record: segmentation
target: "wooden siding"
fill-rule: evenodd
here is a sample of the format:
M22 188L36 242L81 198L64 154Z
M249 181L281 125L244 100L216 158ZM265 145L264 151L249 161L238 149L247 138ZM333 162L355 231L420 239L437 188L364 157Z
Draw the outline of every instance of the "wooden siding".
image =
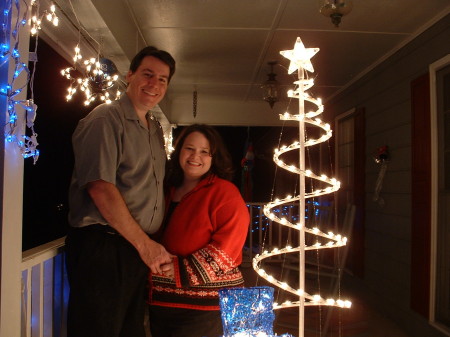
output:
M417 153L413 138L422 143L423 139L413 136L413 121L412 105L411 84L414 80L428 72L429 65L450 53L450 45L447 40L450 35L449 15L429 29L331 100L326 103L327 110L336 116L353 108L365 108L365 201L364 274L361 278L361 282L376 295L377 300L385 313L407 328L411 336L442 336L430 326L427 319L420 320L418 314L427 317L429 289L426 279L428 274L423 274L429 267L429 260L426 256L430 241L424 230L427 224L421 223L422 237L417 230L416 212L421 212L424 221L428 212L426 208L415 210L412 201L413 189L421 189L426 193L426 180L421 185L417 184L412 167L413 157L425 160L421 165L426 165L426 155ZM374 190L380 167L373 159L373 152L381 145L389 145L390 158L380 194L385 203L381 205L373 201ZM419 126L430 132L430 123Z

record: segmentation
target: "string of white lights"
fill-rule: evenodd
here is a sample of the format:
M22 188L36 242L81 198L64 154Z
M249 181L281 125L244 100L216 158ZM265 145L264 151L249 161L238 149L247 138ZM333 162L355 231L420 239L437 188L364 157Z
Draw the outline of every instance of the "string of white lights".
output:
M40 3L36 0L31 0L31 20L30 25L31 23L30 33L32 36L36 35L41 28L42 20L45 15L47 21L51 22L54 26L58 26L59 22L59 18L56 14L56 8L54 4L51 4L49 11L46 10L41 13L39 11Z
M173 146L173 127L171 126L167 132L164 132L164 138L165 148L167 159L169 159L171 158L171 154L174 150L175 149Z

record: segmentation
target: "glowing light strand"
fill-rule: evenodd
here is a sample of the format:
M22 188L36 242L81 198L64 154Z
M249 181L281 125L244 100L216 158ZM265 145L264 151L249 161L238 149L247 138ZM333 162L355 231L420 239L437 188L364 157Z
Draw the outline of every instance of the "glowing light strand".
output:
M331 193L339 189L340 183L334 178L330 178L325 175L318 175L304 167L304 149L328 140L332 135L331 126L317 118L324 110L321 100L314 98L304 91L315 85L313 79L305 78L306 70L313 72L313 68L309 59L317 52L319 48L304 48L303 44L298 37L293 50L279 52L292 61L288 73L298 69L299 75L299 80L293 83L299 87L288 92L288 96L299 100L299 115L292 115L287 112L279 117L283 120L299 122L299 131L300 141L276 149L273 158L276 165L300 176L304 187L305 178L316 179L326 186L307 193L303 188L297 197L288 196L282 199L275 199L264 206L264 213L266 217L273 221L298 231L300 238L300 243L298 247L275 248L270 252L266 250L254 257L253 262L253 267L258 274L270 283L300 298L298 301L289 301L279 304L274 302L274 309L293 307L299 307L299 336L304 336L303 325L304 314L302 310L304 306L316 306L320 305L350 308L352 302L340 299L323 298L320 294L309 294L304 290L305 251L312 250L336 248L346 245L348 239L332 232L323 232L318 227L310 228L306 227L304 219L305 213L301 211L306 207L305 199ZM300 252L300 285L298 289L285 282L281 282L261 268L261 261L269 257ZM276 208L285 204L291 204L298 201L300 214L298 223L293 223L276 213ZM280 158L281 154L298 149L300 156L300 167L284 163ZM305 123L321 129L323 133L320 137L306 139L304 132ZM321 239L310 245L306 245L304 238L305 234L313 235ZM308 101L317 107L317 110L305 112L304 101Z
M24 158L32 157L35 164L39 156L37 134L34 129L34 123L36 116L37 106L33 100L32 84L30 85L32 98L27 100L22 100L17 98L27 87L30 81L30 72L25 62L23 62L19 51L20 33L22 29L27 29L27 18L30 9L24 0L22 9L19 0L6 1L2 19L2 36L0 46L0 67L7 66L13 70L8 73L8 78L6 83L2 83L0 89L0 95L5 96L6 98L8 117L4 128L5 138L5 142L14 143L18 146L21 153ZM31 19L29 24L36 28L36 34L41 25L37 15L39 6L37 2L33 0L32 7L34 14L35 20ZM50 16L55 24L58 20L56 15L54 6L52 6ZM24 122L24 131L22 131L22 123L19 123L19 117L23 116ZM31 59L35 69L37 59ZM23 84L18 85L20 79ZM18 112L23 109L23 113Z
M55 26L59 26L59 19L56 13L56 8L54 4L51 4L49 10L46 10L39 14L39 3L37 0L33 0L31 3L31 13L30 26L31 24L30 33L32 36L36 35L41 28L42 21L43 17L46 17L47 21L51 22Z
M166 132L164 132L164 139L166 155L168 160L171 158L171 154L174 150L173 143L173 126L170 126L169 130Z

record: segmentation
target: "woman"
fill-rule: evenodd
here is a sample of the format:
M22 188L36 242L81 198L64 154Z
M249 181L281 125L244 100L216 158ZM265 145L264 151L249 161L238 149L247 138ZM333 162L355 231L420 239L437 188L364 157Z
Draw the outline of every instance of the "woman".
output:
M247 234L249 222L249 212L236 186L229 181L232 175L231 159L218 132L210 126L195 124L182 130L169 163L166 179L169 188L166 205L167 212L161 235L161 242L168 252L176 256L164 274L150 275L150 324L152 337L172 336L215 337L223 334L219 308L218 289L226 287L243 286L244 280L238 267L242 260L242 250Z

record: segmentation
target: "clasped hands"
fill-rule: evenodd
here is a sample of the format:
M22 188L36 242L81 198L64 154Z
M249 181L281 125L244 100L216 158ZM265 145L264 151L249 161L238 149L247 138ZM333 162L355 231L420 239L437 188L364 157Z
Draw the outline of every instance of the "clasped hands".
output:
M161 274L165 276L166 277L173 279L174 277L174 262L175 256L170 263L163 264L160 266L161 272Z

